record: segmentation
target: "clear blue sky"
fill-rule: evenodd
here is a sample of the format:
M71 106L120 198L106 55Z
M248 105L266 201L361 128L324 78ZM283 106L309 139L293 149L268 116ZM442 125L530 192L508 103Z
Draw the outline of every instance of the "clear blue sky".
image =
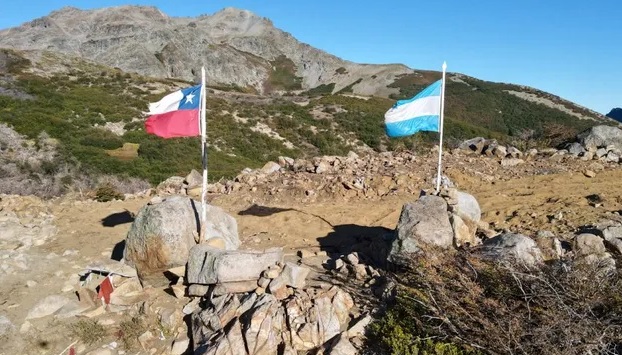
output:
M194 16L213 13L227 6L242 8L271 19L275 25L304 42L348 60L366 63L403 63L416 69L439 69L443 60L448 61L448 71L458 72L488 80L523 84L545 90L603 113L622 105L622 0L594 0L588 1L566 0L475 0L418 1L326 0L300 1L272 0L220 0L180 2L167 0L137 1L130 2L111 0L86 1L72 0L33 0L25 4L18 1L5 0L0 2L0 28L11 27L44 15L63 6L73 6L84 9L129 4L157 6L170 16Z

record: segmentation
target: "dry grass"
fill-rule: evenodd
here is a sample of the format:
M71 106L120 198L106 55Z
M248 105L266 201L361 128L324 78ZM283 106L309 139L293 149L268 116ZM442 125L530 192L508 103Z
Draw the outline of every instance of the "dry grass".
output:
M537 270L528 270L512 265L486 262L470 254L456 254L433 260L422 257L410 260L411 269L398 275L401 284L396 302L383 320L376 325L376 336L388 347L402 343L406 354L420 348L432 349L438 344L455 346L449 353L530 354L588 354L618 353L622 336L622 280L618 273L605 274L596 267L582 267L561 263L545 266ZM430 352L442 354L447 352Z
M100 341L105 337L106 333L106 329L100 324L94 320L86 319L88 320L81 320L71 325L70 326L70 330L73 336L79 338L83 342L88 345L90 345Z

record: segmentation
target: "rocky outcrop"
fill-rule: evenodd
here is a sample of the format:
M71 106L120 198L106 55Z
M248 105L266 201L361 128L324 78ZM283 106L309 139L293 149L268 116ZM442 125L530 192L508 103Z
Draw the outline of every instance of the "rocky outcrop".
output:
M579 142L586 150L595 151L600 148L613 147L606 149L610 150L614 148L619 151L622 151L622 130L616 127L602 125L593 127L579 134L577 138Z

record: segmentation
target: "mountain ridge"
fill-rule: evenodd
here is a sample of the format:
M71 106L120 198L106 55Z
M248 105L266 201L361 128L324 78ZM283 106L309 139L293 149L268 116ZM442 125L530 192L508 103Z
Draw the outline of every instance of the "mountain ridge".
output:
M0 31L0 47L30 50L50 50L78 56L127 71L155 77L173 77L188 80L196 79L201 63L205 65L209 82L221 85L235 85L249 89L261 94L277 91L307 90L323 85L334 84L334 92L360 81L352 87L355 94L387 96L397 91L387 87L400 75L414 72L403 64L360 64L345 60L296 40L291 34L274 27L272 21L256 15L249 11L229 7L210 15L201 15L197 17L170 17L155 7L131 6L122 6L90 10L82 10L72 7L66 7L16 27Z

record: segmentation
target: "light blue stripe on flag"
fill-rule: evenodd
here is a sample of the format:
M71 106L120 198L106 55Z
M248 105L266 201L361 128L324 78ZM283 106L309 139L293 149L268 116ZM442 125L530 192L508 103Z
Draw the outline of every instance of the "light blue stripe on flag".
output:
M389 137L395 137L408 136L420 131L439 131L440 105L440 100L442 80L439 80L426 88L414 97L410 99L397 101L395 105L385 113L385 124L386 132Z
M412 119L391 123L387 123L385 127L387 135L390 137L399 137L408 136L420 131L430 131L439 132L439 115L429 115L427 116L420 116Z

